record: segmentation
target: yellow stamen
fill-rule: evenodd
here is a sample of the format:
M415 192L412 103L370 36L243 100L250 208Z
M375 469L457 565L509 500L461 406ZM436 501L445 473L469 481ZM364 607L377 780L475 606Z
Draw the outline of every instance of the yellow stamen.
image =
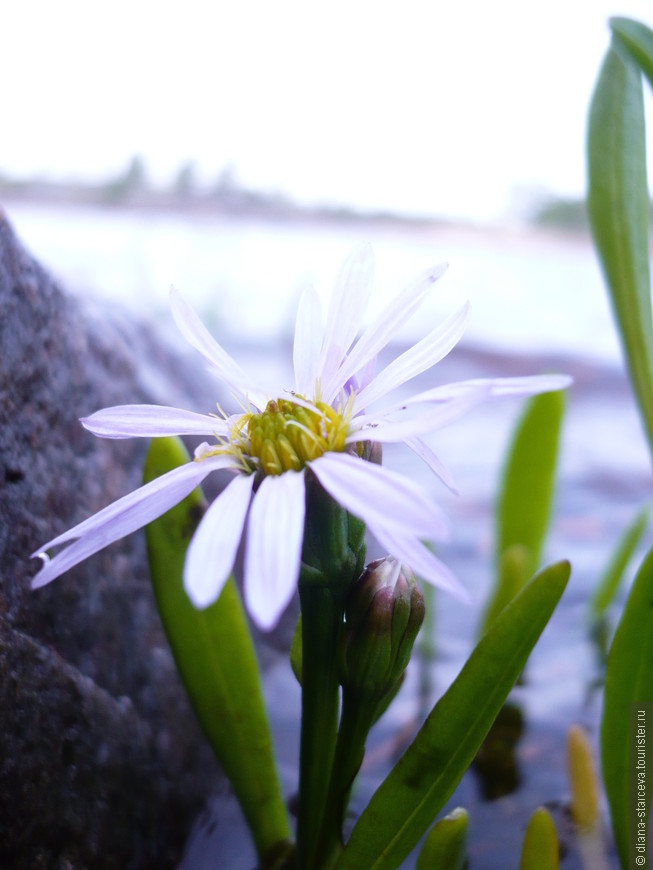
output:
M337 411L321 401L308 408L289 399L270 400L263 413L250 415L245 422L249 439L249 455L260 462L260 466L266 474L279 474L291 470L299 471L310 461L329 451L343 452L351 413L351 402Z
M286 471L299 471L309 462L330 451L343 452L346 447L346 439L353 410L354 396L350 396L336 409L322 402L307 402L301 397L297 397L301 404L289 399L270 400L263 412L257 413L249 409L234 422L227 438L217 438L217 443L213 449L204 451L199 459L214 455L227 454L234 456L245 471L252 472L261 469L265 475L279 475Z

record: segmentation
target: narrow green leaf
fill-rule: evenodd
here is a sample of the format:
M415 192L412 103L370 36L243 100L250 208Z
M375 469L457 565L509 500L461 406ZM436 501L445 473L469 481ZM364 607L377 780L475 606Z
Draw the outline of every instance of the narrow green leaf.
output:
M628 53L638 65L650 83L653 85L653 31L644 24L625 18L616 17L609 20L610 27Z
M629 719L632 704L653 704L653 549L647 555L633 583L609 653L606 676L601 731L601 753L603 778L610 808L615 839L623 867L628 866L628 846L633 840L629 831L630 799L632 795L629 778L633 768L629 758L631 731ZM646 790L646 819L651 806L650 790Z
M539 807L532 815L527 826L523 843L520 864L520 870L558 870L559 864L559 849L555 826L550 814L545 808Z
M251 829L263 866L281 842L289 838L290 830L277 775L270 732L262 698L257 659L241 601L233 579L228 581L219 599L206 610L195 610L183 589L182 574L186 549L205 507L201 492L197 490L146 528L151 575L158 608L179 671L199 721L236 793ZM189 460L182 442L175 438L153 439L146 461L144 478L147 482Z
M570 571L569 563L563 562L550 566L535 576L502 612L478 644L455 681L435 706L413 742L373 796L370 803L359 819L337 867L341 870L393 870L407 856L447 801L474 757L553 611L566 585Z
M497 581L490 597L480 626L478 637L482 636L504 608L524 586L529 578L528 572L532 561L531 552L521 544L513 544L504 551L501 557L497 572Z
M590 108L588 139L589 186L588 207L591 227L610 296L613 313L618 326L623 351L651 450L653 451L653 335L649 267L648 215L649 207L646 170L645 127L641 74L617 38L605 57Z
M642 508L628 526L619 541L602 576L597 584L590 602L590 612L592 620L596 621L601 618L612 601L623 579L625 570L648 525L649 517L649 508Z
M457 808L436 823L427 836L420 852L416 866L416 870L461 870L465 867L467 844L468 812L462 808Z
M564 393L560 391L535 396L528 402L518 423L507 454L497 506L496 561L496 580L479 627L479 638L486 631L498 614L534 574L539 566L543 546L551 516L559 442L565 403Z
M498 502L496 554L498 564L502 556L510 546L519 545L528 552L529 560L525 567L525 580L530 579L538 568L542 548L550 519L561 425L566 397L562 391L541 394L530 399L515 431L504 470L502 487Z

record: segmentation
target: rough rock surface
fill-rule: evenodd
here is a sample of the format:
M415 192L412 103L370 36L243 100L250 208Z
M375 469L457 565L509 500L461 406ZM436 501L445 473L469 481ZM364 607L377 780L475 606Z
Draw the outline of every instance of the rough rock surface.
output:
M102 441L85 432L77 418L104 406L128 402L157 402L209 410L217 398L213 382L189 365L188 358L154 337L145 326L122 323L118 312L93 308L65 295L19 243L0 210L0 602L0 866L8 868L134 868L173 866L192 818L219 773L195 721L175 671L150 590L143 534L134 534L81 564L47 587L31 592L29 582L38 566L28 555L49 539L139 485L146 444L140 441Z

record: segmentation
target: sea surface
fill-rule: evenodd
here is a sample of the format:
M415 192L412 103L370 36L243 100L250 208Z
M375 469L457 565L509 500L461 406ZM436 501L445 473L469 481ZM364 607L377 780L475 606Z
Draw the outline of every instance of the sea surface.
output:
M564 371L575 377L567 398L555 502L545 560L571 559L573 576L561 603L531 657L524 680L511 697L523 713L524 730L514 750L517 789L493 801L485 799L478 774L467 773L446 808L463 805L470 811L470 867L474 870L518 866L520 843L528 817L540 803L552 808L565 854L561 867L573 870L581 866L569 819L564 737L570 724L583 724L596 750L601 703L599 658L589 636L587 601L623 529L651 495L650 457L624 370L600 272L589 240L520 227L496 228L312 222L276 223L195 215L8 204L5 210L27 248L74 294L109 297L139 315L169 325L167 289L174 284L198 307L214 334L242 365L286 385L292 375L292 334L295 305L303 286L310 282L326 299L341 261L356 243L370 241L378 258L373 310L434 263L446 260L450 267L429 302L396 339L398 348L419 337L468 298L474 315L461 345L430 373L420 377L415 389L462 378ZM354 812L361 810L400 747L396 735L409 734L454 677L475 643L480 614L493 579L494 506L504 456L523 404L513 400L485 406L435 435L431 443L453 474L461 494L454 496L429 477L411 451L389 447L383 462L429 485L451 519L452 536L438 552L470 590L475 603L471 609L438 594L427 659L413 660L405 686L375 731L353 800ZM251 870L255 860L240 813L228 795L217 798L212 812L200 818L190 838L181 870ZM284 655L269 653L265 683L284 787L290 797L296 788L299 693ZM624 587L610 616L614 625L626 592ZM611 849L607 810L604 805L605 841ZM637 555L653 543L650 530Z

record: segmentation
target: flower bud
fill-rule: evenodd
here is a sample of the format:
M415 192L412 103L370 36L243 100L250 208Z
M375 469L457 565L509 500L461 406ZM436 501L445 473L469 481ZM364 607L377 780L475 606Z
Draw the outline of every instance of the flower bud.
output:
M415 639L424 618L424 598L411 571L392 557L385 557L369 564L351 590L346 607L346 627L341 654L341 680L344 687L380 700L396 683L407 666Z

